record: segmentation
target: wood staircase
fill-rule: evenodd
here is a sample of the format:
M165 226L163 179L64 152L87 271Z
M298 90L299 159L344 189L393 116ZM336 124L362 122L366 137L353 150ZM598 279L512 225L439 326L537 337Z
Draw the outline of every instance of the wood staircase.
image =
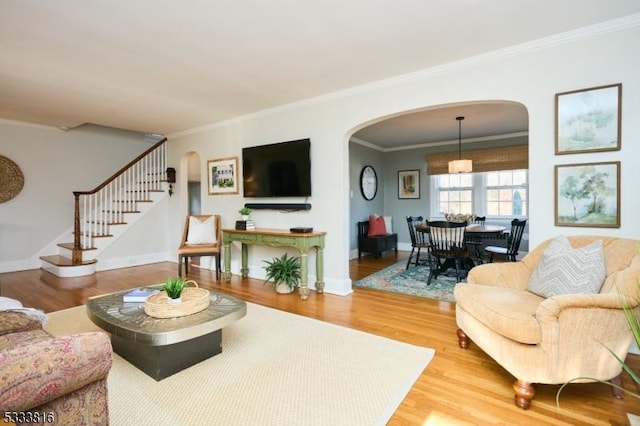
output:
M166 195L166 139L165 137L91 191L75 191L74 225L68 236L73 242L57 243L58 254L40 256L42 269L60 277L74 277L95 274L99 254L124 233Z

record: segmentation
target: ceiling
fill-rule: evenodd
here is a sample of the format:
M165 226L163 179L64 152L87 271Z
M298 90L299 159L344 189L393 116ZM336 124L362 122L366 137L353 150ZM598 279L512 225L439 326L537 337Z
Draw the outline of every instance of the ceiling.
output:
M320 0L242 0L146 0L124 1L96 0L0 0L0 119L49 125L66 129L89 123L149 133L171 134L421 70L617 18L640 13L639 0L491 0L436 1L432 0ZM381 146L393 147L387 135L400 129L407 139L401 143L422 143L432 139L457 139L457 111L429 110L426 116L402 116L364 130L357 135ZM463 111L467 118L463 124L464 138L482 134L481 127L498 134L527 130L526 111L517 104L488 104L472 112ZM495 127L498 112L502 122L516 122L508 129ZM430 123L429 135L422 134L415 122ZM504 120L505 114L513 114L513 120Z

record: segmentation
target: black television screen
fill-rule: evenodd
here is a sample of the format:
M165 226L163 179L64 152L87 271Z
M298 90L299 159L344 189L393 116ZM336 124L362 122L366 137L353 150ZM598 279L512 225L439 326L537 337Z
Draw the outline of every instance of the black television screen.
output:
M311 172L310 149L310 139L303 139L293 141L243 148L242 152L243 160L243 189L245 197L272 197L311 196Z

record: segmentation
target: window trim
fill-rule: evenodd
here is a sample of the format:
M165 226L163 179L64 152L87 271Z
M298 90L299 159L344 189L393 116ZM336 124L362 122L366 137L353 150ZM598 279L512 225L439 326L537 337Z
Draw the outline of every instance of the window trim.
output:
M472 193L472 208L475 214L497 220L502 220L513 217L511 215L487 215L487 199L486 172L474 172L472 175L473 182ZM440 190L436 183L441 175L429 175L429 202L430 200L429 212L431 218L444 218L443 214L437 210L439 205L438 199ZM526 170L526 185L522 186L526 192L527 202L527 213L530 209L529 200L529 169L510 169L513 170ZM522 218L528 218L528 215L518 215ZM513 185L508 187L514 187Z

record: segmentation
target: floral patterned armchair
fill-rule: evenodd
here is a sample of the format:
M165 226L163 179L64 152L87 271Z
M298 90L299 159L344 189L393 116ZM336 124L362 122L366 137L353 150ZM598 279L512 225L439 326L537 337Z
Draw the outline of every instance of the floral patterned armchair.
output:
M108 334L101 332L91 332L62 337L54 337L42 329L40 322L22 313L3 311L0 315L0 398L3 415L8 416L18 424L24 423L105 425L109 424L107 393L107 376L112 364L112 350Z

